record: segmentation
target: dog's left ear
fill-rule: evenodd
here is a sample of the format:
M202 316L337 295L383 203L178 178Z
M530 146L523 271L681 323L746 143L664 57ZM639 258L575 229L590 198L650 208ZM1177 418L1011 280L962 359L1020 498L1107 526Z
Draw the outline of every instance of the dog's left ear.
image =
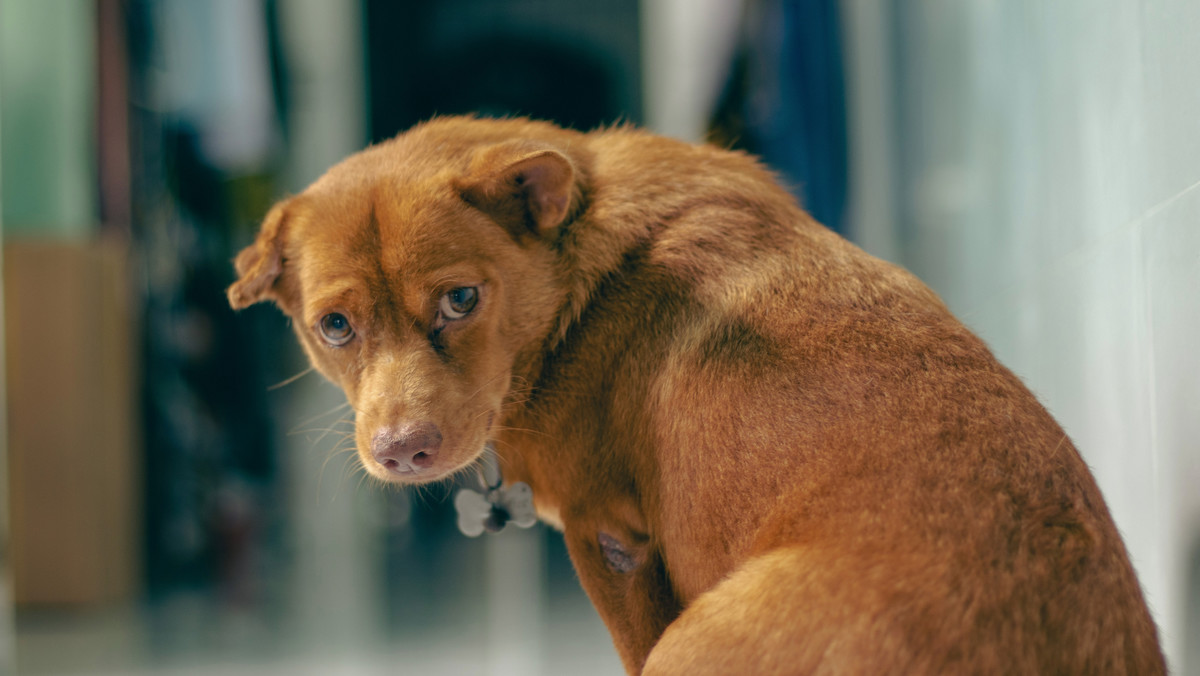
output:
M286 202L281 202L272 207L265 218L255 242L241 251L233 262L239 278L226 291L232 309L239 310L268 298L282 270L282 255Z
M561 225L577 204L579 199L575 168L568 157L554 148L526 142L502 143L485 149L477 154L466 176L455 183L459 193L467 203L489 214L518 240L531 235L546 239Z

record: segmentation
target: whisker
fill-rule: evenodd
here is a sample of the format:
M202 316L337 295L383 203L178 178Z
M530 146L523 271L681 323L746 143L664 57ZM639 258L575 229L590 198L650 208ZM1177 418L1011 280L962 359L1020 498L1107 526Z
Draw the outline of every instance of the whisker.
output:
M357 455L352 457L353 463L351 463L350 473L352 476L354 472L362 470L358 483L355 489L355 493L360 491L364 482L373 477L370 473L366 471L359 461ZM344 463L343 468L343 476L345 476L347 463Z
M349 446L336 448L329 453L322 465L318 474L317 491L319 497L324 474L330 462L337 456L349 453L353 453L357 449L352 445Z
M414 492L414 496L420 503L421 507L426 508L431 507L431 502L427 486L423 484L413 485Z
M488 379L473 392L465 398L465 402L469 402L475 398L482 390L501 378L505 377L506 373L502 371Z
M500 466L502 474L507 462L499 447L500 445L509 446L508 444L504 444L502 443L493 444L493 451L496 457L497 463Z
M327 435L331 433L335 433L333 427L329 427L314 443L313 441L314 445L321 442ZM346 418L343 418L333 424L348 422ZM348 432L342 431L335 432L339 434L346 434ZM353 432L352 430L349 434L352 436Z
M354 434L353 430L339 430L332 428L311 428L303 430L297 430L289 433L290 436L321 434L322 435L312 442L314 446L325 436L332 434L339 435L336 437L340 441L353 438Z
M363 484L369 480L376 480L374 476L367 472L359 465L357 465L351 469L352 473L361 469L364 471L362 471L355 489L356 494L362 489ZM386 484L387 482L380 481L379 483Z
M536 429L526 427L510 426L495 426L491 429L494 431L517 432L538 436L549 439L554 437L552 434Z
M280 382L270 386L266 389L269 391L273 391L291 384L295 382L304 376L309 374L315 371L315 367L309 366L310 367Z
M299 428L313 423L340 410L351 407L348 401L340 404L324 412L297 423L293 429ZM344 416L338 421L348 420L350 416Z

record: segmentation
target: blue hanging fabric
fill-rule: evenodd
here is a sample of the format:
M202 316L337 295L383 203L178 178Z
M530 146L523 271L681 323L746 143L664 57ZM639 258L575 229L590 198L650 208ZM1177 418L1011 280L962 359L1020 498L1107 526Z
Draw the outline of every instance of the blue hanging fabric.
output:
M743 37L729 80L714 117L712 141L751 152L765 159L814 217L835 231L842 232L847 190L847 137L840 20L836 0L750 0L747 7Z

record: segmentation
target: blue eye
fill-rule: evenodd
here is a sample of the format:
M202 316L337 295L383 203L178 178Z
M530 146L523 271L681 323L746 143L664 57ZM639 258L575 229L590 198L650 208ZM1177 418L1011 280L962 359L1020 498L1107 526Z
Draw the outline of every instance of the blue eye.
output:
M443 317L448 320L460 319L470 313L478 303L478 291L476 287L458 287L444 294L439 302L439 310Z
M319 323L319 331L325 341L332 346L341 346L349 342L354 337L354 331L349 321L343 314L334 312L323 316Z

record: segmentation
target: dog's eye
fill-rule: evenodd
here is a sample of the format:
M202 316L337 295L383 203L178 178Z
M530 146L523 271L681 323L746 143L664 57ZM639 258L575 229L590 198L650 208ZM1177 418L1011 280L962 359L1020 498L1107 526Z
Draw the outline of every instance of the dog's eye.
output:
M443 317L449 320L460 319L472 311L478 302L478 290L474 287L460 287L451 290L442 296L439 303L439 310Z
M333 346L341 346L349 342L354 335L354 331L349 321L344 315L335 312L323 316L319 323L319 331L326 342Z

